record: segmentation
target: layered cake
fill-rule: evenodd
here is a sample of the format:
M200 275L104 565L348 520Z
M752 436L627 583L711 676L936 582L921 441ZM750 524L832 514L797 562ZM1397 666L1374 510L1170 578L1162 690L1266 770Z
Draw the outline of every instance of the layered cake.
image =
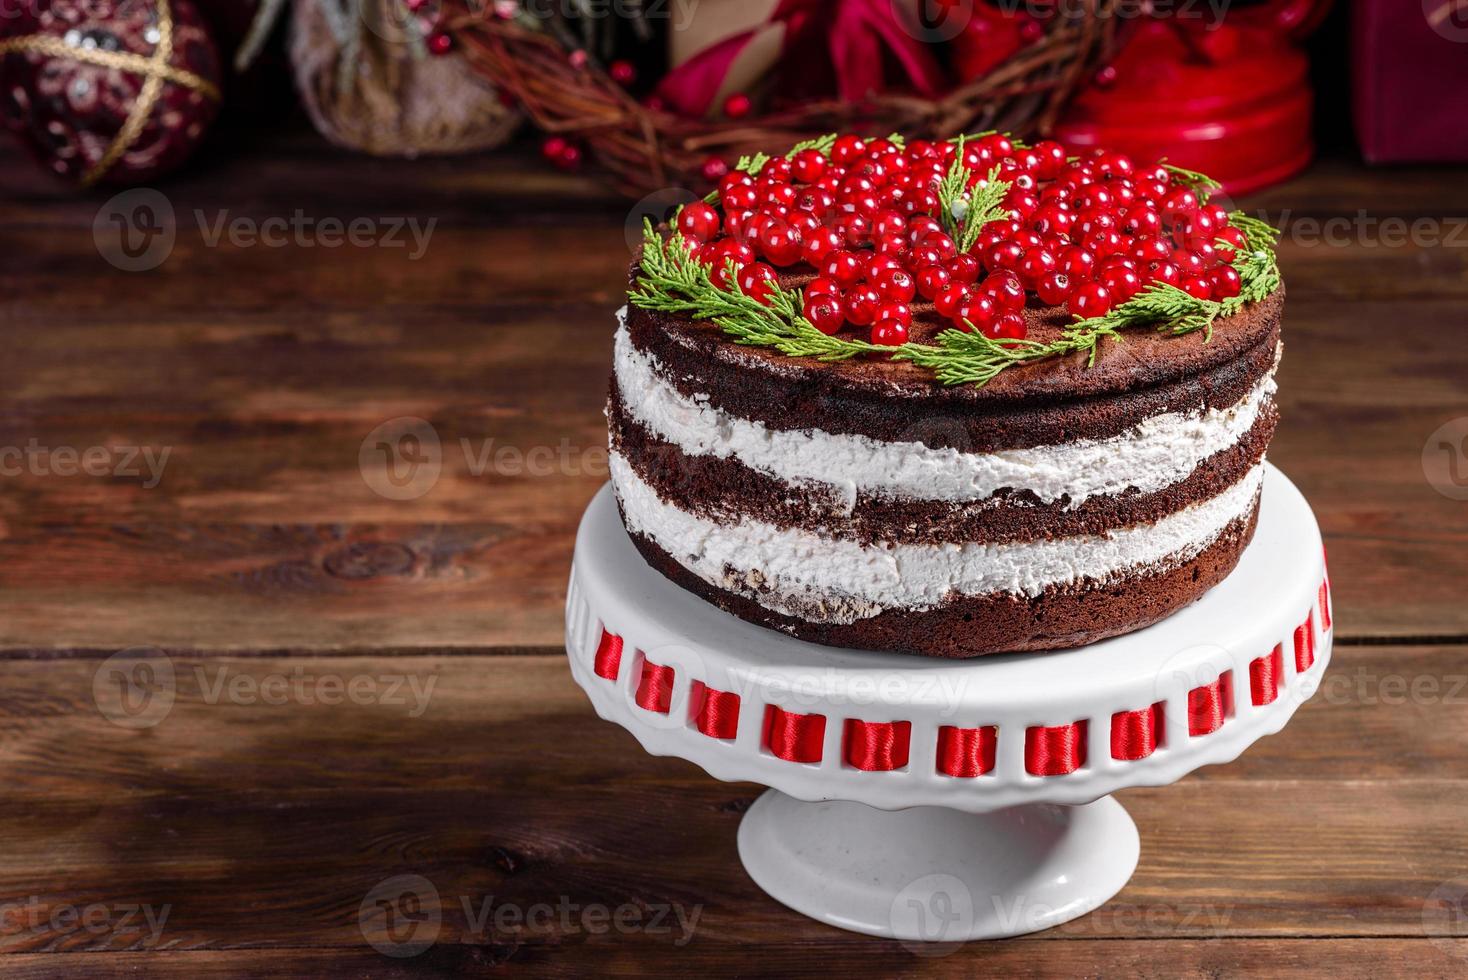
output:
M1076 158L1051 142L1031 147L991 134L942 144L826 137L779 156L742 161L707 201L686 205L668 228L651 228L631 272L630 302L619 316L608 410L612 479L626 529L647 561L669 579L737 616L818 643L950 657L1071 647L1141 628L1195 600L1229 573L1254 532L1265 453L1278 417L1273 400L1283 298L1269 228L1211 203L1205 176L1099 151Z

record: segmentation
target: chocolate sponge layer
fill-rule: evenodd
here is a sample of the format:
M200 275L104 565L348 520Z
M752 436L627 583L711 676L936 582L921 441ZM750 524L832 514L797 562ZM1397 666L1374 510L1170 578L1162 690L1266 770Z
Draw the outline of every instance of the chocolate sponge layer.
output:
M1031 492L1009 492L976 502L903 499L859 493L851 512L813 487L795 486L746 466L736 458L686 454L677 446L658 438L626 412L614 382L608 408L612 448L622 454L659 497L716 522L733 521L746 516L780 527L806 529L868 544L875 541L925 544L979 541L995 543L1098 534L1114 529L1153 522L1199 501L1212 498L1243 478L1263 458L1279 417L1272 400L1267 400L1254 424L1238 443L1201 461L1185 479L1153 493L1134 492L1093 497L1070 509L1065 500L1044 504Z
M645 535L631 533L632 540L649 564L675 583L742 619L777 629L804 640L847 648L898 652L949 658L969 658L999 652L1055 650L1079 646L1146 627L1192 602L1226 577L1253 536L1257 522L1258 500L1247 516L1230 523L1219 537L1194 558L1164 571L1146 572L1104 583L1081 583L1063 588L1050 587L1035 598L1005 594L953 598L934 609L922 611L891 609L846 625L809 622L769 610L751 598L713 586L686 570L674 557Z

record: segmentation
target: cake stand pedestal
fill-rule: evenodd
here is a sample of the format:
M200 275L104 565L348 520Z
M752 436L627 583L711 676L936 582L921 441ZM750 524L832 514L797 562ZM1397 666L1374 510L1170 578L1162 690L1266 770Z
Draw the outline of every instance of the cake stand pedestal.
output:
M1332 648L1330 599L1319 532L1308 504L1281 472L1268 468L1257 531L1232 575L1193 605L1139 632L1066 651L954 661L823 647L736 619L663 578L643 561L622 527L609 486L592 501L580 526L567 601L567 647L572 672L601 717L625 727L650 754L682 756L723 780L752 781L771 787L746 813L738 832L739 855L751 877L775 899L814 918L853 931L914 941L951 941L1019 935L1060 924L1101 906L1129 880L1139 856L1138 830L1111 793L1124 787L1166 785L1200 766L1231 761L1256 739L1279 730L1317 687Z

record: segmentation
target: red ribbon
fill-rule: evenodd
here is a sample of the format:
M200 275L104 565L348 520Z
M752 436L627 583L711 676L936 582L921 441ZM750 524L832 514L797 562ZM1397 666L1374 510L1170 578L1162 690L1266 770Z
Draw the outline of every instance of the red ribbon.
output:
M1272 703L1276 700L1283 675L1283 645L1278 643L1271 654L1253 660L1250 665L1250 684L1252 703L1258 707Z
M670 708L675 672L673 667L654 664L645 660L640 678L635 698L637 704L644 709L666 715Z
M594 672L599 676L609 680L617 680L623 645L622 637L609 633L603 628L594 659Z
M774 24L784 24L785 31L777 66L776 90L793 99L836 96L854 103L887 89L888 68L895 62L905 86L926 97L935 96L943 87L942 73L930 50L899 24L890 0L782 0L763 25L713 43L664 76L655 95L684 115L702 116L708 112L733 63L756 34Z
M846 719L844 734L846 763L856 768L867 771L889 771L903 768L907 765L909 758L911 723L907 721L875 723L866 722L855 719Z
M939 771L950 776L966 778L976 777L994 770L997 741L997 727L962 728L944 726L939 729L937 752Z
M700 684L701 703L695 717L696 728L702 733L715 739L728 740L734 739L737 733L740 699L738 694L709 689Z
M1207 735L1219 729L1225 721L1226 707L1225 679L1230 675L1226 672L1211 684L1196 688L1189 692L1188 701L1189 734L1193 736Z
M822 759L826 719L824 715L814 714L806 715L789 712L770 704L767 709L766 718L765 744L772 754L784 760L802 763L817 763Z
M1163 730L1164 706L1159 702L1147 708L1113 713L1110 736L1112 758L1124 761L1132 761L1148 758L1157 748L1159 733Z
M1085 764L1086 754L1087 722L1083 720L1066 725L1049 727L1033 726L1026 729L1025 744L1025 758L1026 770L1033 775L1044 776L1064 775L1075 771Z
M1315 645L1313 623L1313 613L1307 614L1306 621L1294 630L1294 651L1297 672L1302 673L1309 669L1313 664L1315 657Z

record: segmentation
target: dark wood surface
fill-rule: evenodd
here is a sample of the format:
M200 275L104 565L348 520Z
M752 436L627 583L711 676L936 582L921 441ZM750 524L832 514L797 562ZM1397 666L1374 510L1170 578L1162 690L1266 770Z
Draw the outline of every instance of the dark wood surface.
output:
M1468 923L1430 904L1468 870L1468 601L1468 505L1435 491L1421 460L1430 433L1468 411L1468 239L1431 246L1382 244L1362 221L1340 246L1309 242L1310 220L1468 217L1468 181L1449 169L1370 172L1347 160L1324 160L1303 177L1240 203L1301 231L1281 249L1289 289L1280 432L1271 455L1316 506L1331 555L1339 648L1325 687L1285 732L1172 787L1121 794L1143 832L1142 864L1122 895L1096 914L1025 940L922 951L839 932L784 910L745 879L734 852L734 829L758 787L717 783L684 761L646 757L627 733L599 721L569 679L559 652L563 592L576 518L605 475L602 407L613 311L624 286L626 203L514 153L458 160L378 161L334 152L307 135L265 138L164 185L180 225L174 252L155 272L123 273L100 258L91 229L107 194L71 195L34 176L29 160L0 156L0 447L169 449L161 479L61 474L50 462L0 481L0 968L23 977L78 971L188 976L429 974L470 972L891 973L1110 975L1461 975L1468 967ZM194 210L257 219L283 215L437 219L425 257L411 262L403 249L208 246ZM402 415L430 420L443 446L443 473L430 492L411 501L384 498L363 480L358 451L375 426ZM385 879L422 875L439 895L437 943L411 959L384 957L367 942L358 911ZM167 651L177 682L171 711L151 727L120 727L106 689L114 653L138 647ZM594 935L565 919L537 929L481 921L485 900L504 907L627 908L642 926ZM552 451L550 472L477 461L484 448ZM289 692L373 683L375 694L326 705ZM690 938L651 923L663 906L698 917Z

